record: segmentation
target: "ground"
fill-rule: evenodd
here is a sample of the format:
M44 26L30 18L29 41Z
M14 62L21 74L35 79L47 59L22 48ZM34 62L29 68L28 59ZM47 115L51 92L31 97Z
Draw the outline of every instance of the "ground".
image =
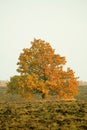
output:
M85 100L81 100L79 96L80 95L81 97L81 93L78 95L77 100L69 101L60 101L52 99L47 99L43 100L39 99L31 99L25 100L25 98L21 98L20 96L16 95L6 94L6 88L0 88L0 130L87 130L87 101L84 97ZM85 89L86 91L86 88ZM82 89L81 90L82 92Z

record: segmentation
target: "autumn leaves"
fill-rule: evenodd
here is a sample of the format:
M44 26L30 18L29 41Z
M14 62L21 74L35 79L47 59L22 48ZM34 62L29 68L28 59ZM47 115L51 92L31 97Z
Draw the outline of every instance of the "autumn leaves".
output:
M55 52L52 48L50 44L40 39L35 39L33 40L35 41L31 42L31 46L32 47L23 49L23 52L20 54L18 64L17 62L18 68L17 70L20 74L20 76L13 76L8 84L9 91L11 92L15 90L18 92L18 91L23 94L24 93L32 93L30 94L37 93L42 94L42 98L44 94L45 95L44 98L47 95L51 95L52 97L53 93L58 99L70 99L74 97L74 95L76 95L78 91L78 83L77 79L74 75L74 73L72 69L68 68L67 71L63 70L63 67L66 62L66 61L65 57L60 56L59 54L55 54Z

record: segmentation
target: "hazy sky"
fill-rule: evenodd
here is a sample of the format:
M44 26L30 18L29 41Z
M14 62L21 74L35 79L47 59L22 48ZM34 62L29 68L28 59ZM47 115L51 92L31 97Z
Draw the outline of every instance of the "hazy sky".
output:
M31 47L30 46L30 42L33 41L33 38L39 38L51 43L51 46L57 51L55 52L61 55L61 56L65 56L67 61L67 67L71 67L74 71L77 74L75 75L80 77L80 80L84 80L87 81L87 0L0 0L0 80L7 80L12 76L16 74L17 65L16 64L18 60L19 55L23 48Z

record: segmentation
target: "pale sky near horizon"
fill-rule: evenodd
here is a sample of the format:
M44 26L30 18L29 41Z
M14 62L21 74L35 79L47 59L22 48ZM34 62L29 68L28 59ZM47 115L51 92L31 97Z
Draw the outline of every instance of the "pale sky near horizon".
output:
M17 67L16 63L17 63L19 55L21 52L23 48L29 48L30 46L30 42L35 38L44 40L50 43L52 47L56 50L56 53L66 57L67 62L66 67L71 67L74 71L77 77L79 76L81 81L82 80L87 81L87 58L86 60L87 54L87 0L0 0L0 80L9 80L11 76L12 76L19 73L16 72Z

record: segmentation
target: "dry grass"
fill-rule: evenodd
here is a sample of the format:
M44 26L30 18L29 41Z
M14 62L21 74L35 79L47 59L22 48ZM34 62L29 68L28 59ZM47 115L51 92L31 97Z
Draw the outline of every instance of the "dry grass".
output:
M33 99L27 100L17 95L6 94L6 90L5 88L1 88L0 91L0 130L87 130L87 103L86 94L86 90L87 90L85 86L83 93L81 93L82 91L82 87L80 93L77 98L79 100L67 101L58 101L53 99L47 100L49 99L44 100L38 99ZM80 96L82 98L85 93L85 95L83 99L85 100L81 100Z
M71 101L67 102L61 101L47 101L49 100L42 101L33 100L29 101L20 103L11 103L13 102L8 103L0 104L0 130L2 129L11 130L48 130L86 130L87 128L87 103L83 102Z

